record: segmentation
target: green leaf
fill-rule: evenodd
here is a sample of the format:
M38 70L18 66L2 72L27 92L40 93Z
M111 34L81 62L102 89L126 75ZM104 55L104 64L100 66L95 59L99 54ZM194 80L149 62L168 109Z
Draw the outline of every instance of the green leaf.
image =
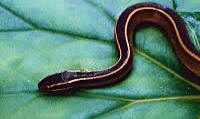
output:
M133 70L125 80L112 86L101 88L82 90L70 96L66 95L62 96L48 95L41 94L38 90L37 85L39 81L47 75L69 69L79 69L98 70L107 68L117 60L117 53L115 47L113 30L115 21L121 12L130 5L140 2L144 2L146 0L62 0L1 0L0 3L0 97L0 119L7 119L88 119L86 118L119 119L200 119L200 86L196 85L184 77L181 69L181 65L175 55L170 44L165 35L156 28L152 27L146 27L138 31L136 34L134 43L135 49ZM199 1L192 0L189 5L188 0L176 1L169 1L155 0L153 1L175 9L185 19L191 36L196 47L200 49L200 29L199 20L200 12Z

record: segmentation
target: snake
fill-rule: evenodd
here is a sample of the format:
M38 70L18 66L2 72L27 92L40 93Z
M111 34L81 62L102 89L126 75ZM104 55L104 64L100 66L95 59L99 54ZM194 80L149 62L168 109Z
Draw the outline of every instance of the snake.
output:
M118 60L111 66L103 70L90 71L84 70L66 70L62 72L53 74L46 77L38 83L39 91L52 94L71 94L76 91L82 89L102 87L114 84L121 81L126 78L126 77L131 70L133 65L134 48L133 47L133 37L138 29L145 26L155 26L165 33L169 40L172 45L176 55L185 69L187 69L185 72L194 77L196 77L198 83L200 84L200 53L194 45L191 40L185 24L183 19L172 9L157 3L149 2L145 2L143 3L138 3L131 6L125 9L119 16L116 22L114 30L114 34L116 46L118 53Z

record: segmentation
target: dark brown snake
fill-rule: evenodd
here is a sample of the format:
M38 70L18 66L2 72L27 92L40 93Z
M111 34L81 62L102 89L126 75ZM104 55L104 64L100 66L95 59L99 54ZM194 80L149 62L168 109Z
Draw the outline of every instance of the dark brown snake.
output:
M178 58L179 58L185 69L187 76L194 78L196 83L200 83L200 53L194 46L189 36L185 25L183 19L179 15L169 8L163 6L155 3L146 2L148 3L140 3L129 7L121 13L116 23L114 34L118 52L119 52L119 58L117 62L113 65L105 70L95 71L68 70L61 73L57 73L53 75L48 76L41 81L38 85L40 91L49 93L62 94L69 94L78 89L85 88L93 88L97 87L104 86L115 83L122 80L130 71L132 67L133 61L133 36L136 30L142 26L147 25L154 25L164 31L170 40L176 54Z

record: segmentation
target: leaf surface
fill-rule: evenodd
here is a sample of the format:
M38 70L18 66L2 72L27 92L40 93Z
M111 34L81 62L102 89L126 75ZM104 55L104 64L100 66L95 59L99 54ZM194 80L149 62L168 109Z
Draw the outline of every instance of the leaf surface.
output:
M58 1L52 0L1 0L0 3L0 97L0 117L3 119L14 119L18 118L39 119L88 119L86 118L119 119L200 119L200 86L189 81L183 74L181 70L181 66L170 44L165 35L156 28L152 27L146 27L140 30L136 34L134 44L135 53L134 54L134 64L133 69L127 78L123 81L114 85L102 88L82 90L70 96L60 96L44 95L38 92L37 85L39 81L47 75L69 69L78 69L99 70L104 69L112 65L117 59L117 53L115 47L113 32L115 21L120 14L126 7L139 2L143 2L146 0L129 0L125 1L119 0L61 0ZM187 0L177 1L169 1L156 0L152 1L162 4L175 10L184 18L191 37L197 49L200 49L200 9L198 0L191 0L189 5Z

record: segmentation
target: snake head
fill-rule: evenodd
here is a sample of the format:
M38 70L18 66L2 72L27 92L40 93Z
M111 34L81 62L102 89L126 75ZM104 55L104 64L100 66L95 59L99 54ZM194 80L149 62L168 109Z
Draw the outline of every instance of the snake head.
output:
M78 88L77 86L79 86L74 82L73 78L74 79L80 78L80 72L82 71L78 70L67 70L69 71L65 71L61 73L57 73L46 77L41 81L40 81L38 85L39 91L48 93L57 94L70 94Z

